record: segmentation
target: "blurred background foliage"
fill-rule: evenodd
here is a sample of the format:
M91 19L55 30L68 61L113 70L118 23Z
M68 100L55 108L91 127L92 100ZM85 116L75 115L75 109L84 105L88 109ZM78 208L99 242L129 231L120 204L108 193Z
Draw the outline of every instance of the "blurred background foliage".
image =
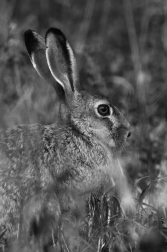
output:
M167 174L167 50L167 1L163 0L79 0L31 0L27 1L19 0L0 0L0 114L1 118L0 123L1 128L24 123L36 123L49 124L55 122L57 117L57 98L52 87L39 77L33 68L29 59L24 45L23 34L26 29L33 29L43 36L49 27L58 27L64 32L71 43L77 55L82 88L92 93L101 94L106 97L125 114L131 124L132 135L123 154L123 164L127 172L129 181L134 190L137 201L141 203L145 197L151 194L149 190L156 189L165 191L166 183L162 186L160 182ZM154 204L150 197L150 204ZM147 226L151 226L151 220Z

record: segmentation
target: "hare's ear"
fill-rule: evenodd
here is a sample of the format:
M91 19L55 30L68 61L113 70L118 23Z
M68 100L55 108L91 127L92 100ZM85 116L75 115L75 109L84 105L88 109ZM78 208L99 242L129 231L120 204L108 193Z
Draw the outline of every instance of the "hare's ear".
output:
M48 66L46 58L46 47L44 38L42 37L34 31L32 30L28 30L24 33L25 43L26 47L31 61L38 74L48 82L54 87L59 97L62 96L64 96L64 89L56 82L51 73Z
M47 31L46 36L46 45L47 47L46 52L46 56L48 64L49 67L52 74L56 80L63 88L67 97L65 98L69 98L77 89L78 83L78 71L76 61L76 59L73 51L64 34L58 29L54 28L51 28Z

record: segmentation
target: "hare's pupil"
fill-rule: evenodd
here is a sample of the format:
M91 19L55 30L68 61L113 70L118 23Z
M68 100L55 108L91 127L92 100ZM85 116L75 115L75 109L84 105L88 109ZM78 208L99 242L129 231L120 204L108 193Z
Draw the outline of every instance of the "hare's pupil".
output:
M110 107L108 105L104 104L100 105L98 107L98 113L102 116L106 116L110 115Z

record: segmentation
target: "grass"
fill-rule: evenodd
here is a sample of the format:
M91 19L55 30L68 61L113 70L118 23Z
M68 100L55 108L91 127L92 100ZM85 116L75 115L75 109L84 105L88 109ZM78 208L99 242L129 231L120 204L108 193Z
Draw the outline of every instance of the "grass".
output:
M123 6L121 1L113 1L113 5L106 0L103 6L95 0L79 5L77 1L51 2L46 2L46 6L39 4L40 13L37 14L34 5L41 1L29 1L25 9L21 1L8 3L4 0L0 4L0 110L0 127L7 128L14 125L35 123L50 124L56 121L57 115L57 105L58 99L50 86L39 78L33 69L26 53L23 41L23 32L28 28L37 29L43 36L46 29L51 26L58 26L67 34L78 53L78 57L82 87L92 93L99 93L104 95L125 113L131 124L132 137L121 157L121 162L126 174L135 204L135 208L131 209L127 206L131 204L126 198L123 207L118 194L110 192L99 198L94 195L87 201L87 215L79 221L69 223L65 219L64 226L59 231L58 238L55 238L55 246L51 251L77 251L81 252L92 251L104 252L109 251L153 251L166 251L167 229L166 193L167 189L167 113L166 100L167 96L166 53L166 3L162 1L151 1L146 0L141 2L126 0ZM45 24L40 24L41 16L47 14ZM60 11L55 19L53 5ZM15 247L12 242L12 251L18 251ZM23 18L21 13L25 14L24 23ZM23 251L29 251L27 247ZM84 16L81 10L85 11Z

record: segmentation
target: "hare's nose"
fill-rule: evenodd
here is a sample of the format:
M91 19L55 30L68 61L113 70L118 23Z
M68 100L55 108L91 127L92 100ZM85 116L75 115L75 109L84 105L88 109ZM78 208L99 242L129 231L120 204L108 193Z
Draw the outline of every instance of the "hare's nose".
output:
M130 137L131 135L130 131L129 133L128 131L127 137Z

